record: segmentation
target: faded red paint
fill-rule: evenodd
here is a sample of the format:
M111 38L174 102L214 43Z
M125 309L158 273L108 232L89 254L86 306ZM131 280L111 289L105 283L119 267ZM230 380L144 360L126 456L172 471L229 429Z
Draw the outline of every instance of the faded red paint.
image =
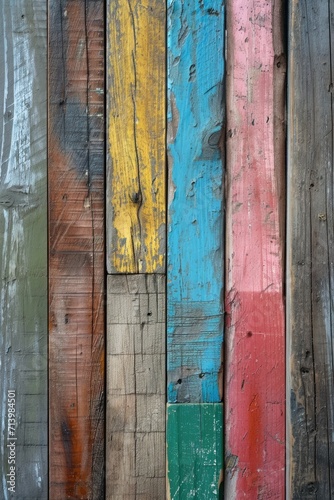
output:
M227 166L228 170L227 221L227 292L226 305L227 317L226 342L227 346L225 399L226 405L226 449L227 459L226 498L269 499L284 499L285 437L285 358L283 280L283 241L281 230L283 225L280 195L284 173L283 126L278 127L276 110L282 104L275 101L278 95L283 99L284 92L279 93L275 87L275 55L273 33L273 13L279 2L234 0L228 3L227 120Z
M104 229L104 127L103 123L104 107L104 40L103 1L73 1L50 2L49 49L49 294L49 355L50 439L49 446L50 498L104 499L103 483L104 459Z

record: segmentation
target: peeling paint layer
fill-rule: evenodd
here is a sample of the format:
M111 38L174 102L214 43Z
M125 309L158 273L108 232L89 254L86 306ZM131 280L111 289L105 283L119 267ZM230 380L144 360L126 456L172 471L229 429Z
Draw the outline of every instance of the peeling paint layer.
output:
M108 2L108 50L107 65L108 94L107 155L108 169L107 192L107 268L109 273L160 273L165 271L165 226L166 222L165 195L165 164L165 9L164 2L157 0L113 0Z
M227 472L225 480L225 499L246 498L250 500L285 498L285 335L283 281L284 241L282 231L284 226L282 188L284 184L284 128L281 121L284 102L285 65L282 50L282 4L281 0L245 2L241 0L230 0L227 5L227 35L228 39L226 112L227 116L227 191L226 320L225 423ZM275 67L277 52L282 55L280 66Z
M221 2L203 0L197 6L186 0L169 0L168 5L168 163L169 170L168 255L168 402L219 402L221 398L218 381L221 364L221 346L223 339L223 307L221 299L223 284L223 156L220 146L224 136L223 130L224 22L224 8Z

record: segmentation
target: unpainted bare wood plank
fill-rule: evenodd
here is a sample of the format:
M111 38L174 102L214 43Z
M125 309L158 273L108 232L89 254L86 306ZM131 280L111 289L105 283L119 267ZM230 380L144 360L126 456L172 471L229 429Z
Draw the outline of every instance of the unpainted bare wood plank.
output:
M106 497L114 500L123 498L136 499L161 499L165 498L165 362L165 276L156 274L150 275L108 275L107 316L107 412Z
M333 149L334 139L333 90L334 0L315 2L300 2L289 0L289 26L288 145L287 304L287 435L288 452L287 499L317 499L334 498L334 359L333 343L334 329L333 304L334 276L334 222Z
M284 220L282 207L285 171L284 130L284 109L285 61L283 47L283 4L280 0L248 2L241 0L229 0L227 4L227 94L226 98L227 130L227 167L226 280L226 367L225 378L226 460L225 497L254 499L265 498L285 498L285 331L283 282L284 272Z
M107 110L107 159L108 163L107 198L107 267L109 273L144 273L163 272L165 264L165 163L165 17L165 4L159 0L108 0L107 5L107 79L108 83Z
M50 450L50 498L104 499L104 266L104 0L63 0L59 1L50 0L49 5L49 233L49 336Z
M46 2L39 0L0 0L0 107L1 111L0 128L0 365L1 424L0 443L1 499L17 498L24 500L35 498L47 499L48 489L47 445L47 213L46 183L47 179L46 152L46 27Z

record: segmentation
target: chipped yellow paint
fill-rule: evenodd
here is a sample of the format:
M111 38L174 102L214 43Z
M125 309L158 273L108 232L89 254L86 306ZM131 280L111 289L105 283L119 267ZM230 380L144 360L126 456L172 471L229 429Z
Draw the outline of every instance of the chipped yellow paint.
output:
M108 127L107 233L108 273L148 273L164 271L165 251L165 59L165 3L160 0L108 0L108 92L107 105Z

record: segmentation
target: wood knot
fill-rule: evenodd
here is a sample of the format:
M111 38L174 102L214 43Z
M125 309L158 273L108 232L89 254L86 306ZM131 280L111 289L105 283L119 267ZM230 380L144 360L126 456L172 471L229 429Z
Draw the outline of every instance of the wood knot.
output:
M142 196L140 191L138 192L136 192L131 195L131 199L133 203L137 204L141 204L142 202Z

